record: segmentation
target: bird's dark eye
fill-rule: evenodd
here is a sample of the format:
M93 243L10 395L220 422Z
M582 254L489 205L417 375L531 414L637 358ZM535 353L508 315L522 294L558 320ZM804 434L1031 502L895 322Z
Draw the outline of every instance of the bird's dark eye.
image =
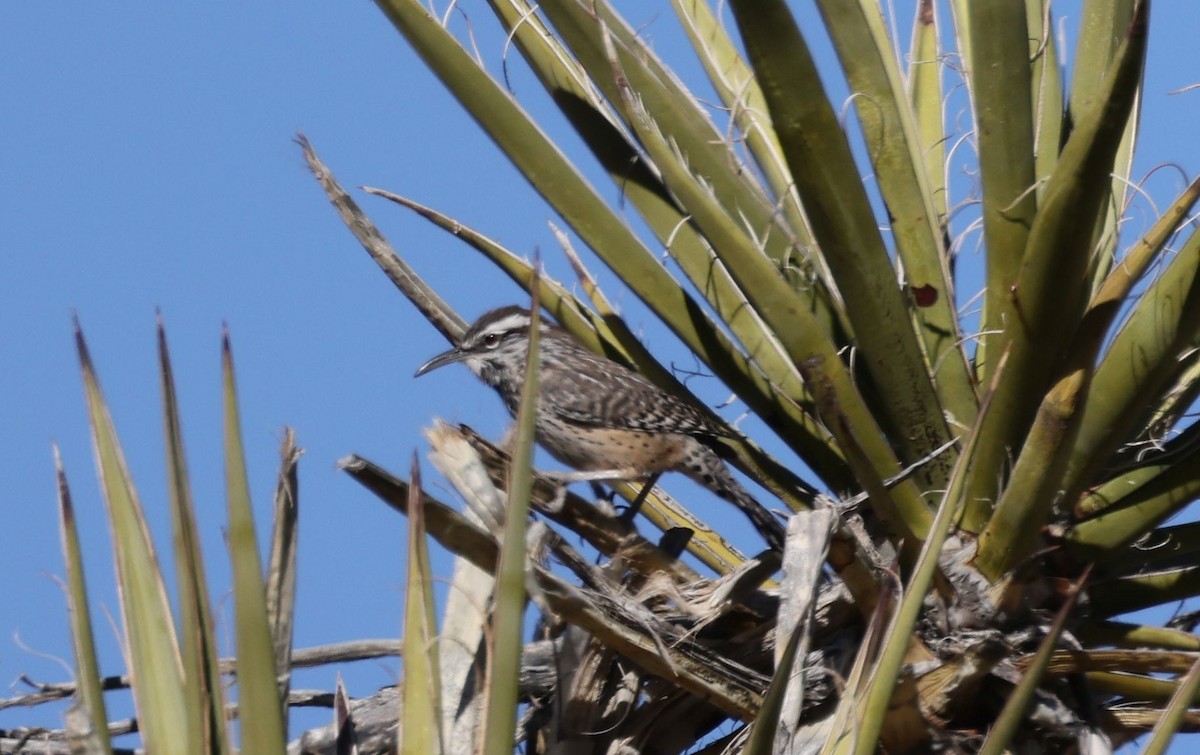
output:
M494 348L498 346L501 340L501 335L494 333L486 335L483 339L483 343L486 348Z

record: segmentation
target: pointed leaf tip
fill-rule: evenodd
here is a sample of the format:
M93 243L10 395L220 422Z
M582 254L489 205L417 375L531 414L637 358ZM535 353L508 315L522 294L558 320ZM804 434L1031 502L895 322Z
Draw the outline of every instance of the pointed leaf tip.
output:
M74 522L73 506L60 450L57 444L52 442L52 448L55 470L56 484L61 514L64 524L68 524Z
M94 371L90 355L78 316L74 314L72 316L75 342L82 370L85 374L90 375L94 374Z

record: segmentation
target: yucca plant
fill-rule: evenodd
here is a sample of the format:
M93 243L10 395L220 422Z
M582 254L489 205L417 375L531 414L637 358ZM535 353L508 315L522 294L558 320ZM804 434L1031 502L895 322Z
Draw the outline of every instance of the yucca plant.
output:
M208 585L187 468L181 420L165 332L160 321L158 335L163 427L171 532L168 553L174 564L176 605L170 604L168 569L159 556L81 329L76 325L76 340L98 472L111 528L121 623L119 630L124 669L106 675L95 648L95 631L83 562L83 548L64 464L56 448L54 453L65 573L64 585L75 664L74 680L46 685L22 678L34 690L0 700L0 709L70 700L61 730L29 726L0 731L0 753L216 753L243 752L342 753L356 741L362 753L393 750L397 725L396 688L387 687L367 699L351 700L339 677L334 691L292 689L292 669L395 656L403 652L400 641L359 639L303 649L292 648L298 552L298 463L301 453L290 428L283 433L267 557L260 558L251 503L229 335L223 338L221 362L227 512L226 544L232 567L230 630L236 656L221 658L212 595L219 590ZM334 708L333 724L300 733L288 744L290 709L297 706ZM105 691L130 689L136 717L111 721ZM121 736L137 737L136 748L113 744ZM415 541L410 551L418 564L425 552ZM417 608L424 594L419 587L408 591ZM418 659L416 632L406 655ZM421 678L409 664L410 679Z
M0 746L6 752L59 752L112 753L114 736L136 732L146 752L231 753L237 740L244 751L283 752L292 659L292 618L295 592L297 463L300 453L289 429L283 443L268 567L264 570L259 555L246 472L230 344L226 334L222 351L226 486L229 521L227 537L233 573L233 629L238 657L230 662L220 658L184 452L182 428L165 334L160 322L158 333L165 456L167 465L177 612L169 604L166 570L157 552L80 327L76 326L76 338L97 465L112 530L122 629L122 651L128 667L119 678L104 677L97 657L81 549L65 468L55 451L69 618L76 664L75 684L48 685L33 695L7 700L5 704L38 704L68 696L74 699L62 731L26 731L23 738L5 736ZM137 718L110 724L103 690L130 687ZM227 702L227 676L236 674L237 708ZM227 719L237 714L239 736L232 736Z
M559 148L449 30L447 20L412 0L376 0L390 21L587 248L761 421L769 437L747 437L729 427L723 453L791 512L786 550L747 559L721 536L721 520L701 522L657 490L641 509L667 535L652 545L606 507L566 496L535 477L532 507L605 556L599 567L552 531L537 527L522 583L510 576L519 533L509 532L491 631L477 610L464 640L461 619L432 620L423 555L414 556L407 632L422 632L404 666L411 675L401 746L412 752L556 752L1100 752L1152 731L1146 751L1161 751L1177 730L1196 730L1199 644L1188 618L1140 612L1200 595L1198 524L1167 525L1200 491L1197 427L1188 414L1200 386L1200 239L1188 217L1200 191L1193 181L1140 236L1125 227L1150 14L1148 0L1097 0L1084 4L1075 53L1064 67L1048 0L919 1L911 19L891 19L872 0L816 0L838 67L815 61L791 8L780 0L673 1L672 6L709 78L689 89L605 0L493 0L488 4L531 70L617 187L622 208L606 201ZM358 458L347 469L476 568L497 571L500 523L524 517L525 487L506 489L507 456L465 428L431 430L437 463L472 507L462 515ZM588 346L636 368L660 386L696 400L632 333L560 233L580 277L580 297L485 235L411 199L372 189L452 232L533 293L544 311ZM347 223L396 284L451 341L461 336L465 322L394 253L305 142L310 163ZM539 635L527 635L521 667L504 671L513 647L498 648L523 586L545 614ZM856 123L844 125L821 77L844 76ZM982 292L961 291L956 275L981 266ZM970 117L949 122L945 103L963 91ZM482 665L452 673L436 661L463 653ZM965 238L978 240L982 262L957 259ZM516 685L524 705L483 695ZM789 449L805 466L787 464L765 449ZM624 218L634 208L647 229L639 234ZM516 739L501 724L522 716ZM905 22L912 41L893 38Z

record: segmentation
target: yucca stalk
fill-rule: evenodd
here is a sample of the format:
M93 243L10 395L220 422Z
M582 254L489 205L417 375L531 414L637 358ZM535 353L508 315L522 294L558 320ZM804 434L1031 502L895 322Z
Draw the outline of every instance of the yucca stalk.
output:
M583 586L569 586L532 553L525 583L557 632L544 637L560 670L549 690L526 680L543 645L528 644L520 739L528 752L726 752L891 752L949 749L1037 752L1113 747L1154 728L1156 749L1177 729L1197 730L1193 669L1200 643L1187 626L1140 624L1123 615L1200 595L1198 525L1162 526L1200 493L1197 427L1186 414L1200 387L1200 237L1187 220L1200 188L1191 184L1140 239L1121 234L1150 26L1149 0L1100 0L1084 4L1079 43L1062 79L1052 10L1044 0L920 1L912 19L888 19L871 0L819 0L816 4L838 61L815 60L790 7L780 0L732 0L726 9L690 0L671 3L722 103L710 108L664 65L606 0L492 0L488 3L530 68L649 230L639 236L582 176L573 156L557 146L433 13L415 0L376 0L388 19L582 242L772 433L755 439L730 429L729 457L795 514L782 573L775 553L747 561L720 536L721 523L692 521L680 503L654 492L643 509L654 526L692 530L685 547L674 530L653 546L606 510L571 497L560 507L548 482L532 485L533 510L579 535L606 559L597 568L549 534L544 549L577 575ZM486 236L412 200L374 189L457 235L540 299L544 310L591 348L632 365L669 391L687 391L636 338L569 249L587 298L577 297ZM398 286L449 340L461 336L464 320L395 254L304 141L311 165L348 225ZM434 449L467 501L487 500L506 488L506 457L470 431L440 428ZM413 499L431 536L482 569L496 570L497 536L430 498ZM977 226L982 233L982 314L965 318L959 311L975 292L956 292L957 244ZM862 137L849 137L821 79L841 75L847 80ZM360 459L349 467L355 477L398 506L406 487ZM942 111L960 86L974 116L966 132L954 132ZM815 584L793 558L821 552L834 577ZM814 507L838 513L830 535L810 525ZM789 469L766 450L787 448L804 459L808 469ZM481 489L467 468L490 470L495 487ZM443 752L470 752L475 744L443 737ZM905 23L913 31L907 47L888 30ZM780 598L799 601L800 615L780 613ZM709 573L676 559L684 546ZM946 178L965 164L973 182Z

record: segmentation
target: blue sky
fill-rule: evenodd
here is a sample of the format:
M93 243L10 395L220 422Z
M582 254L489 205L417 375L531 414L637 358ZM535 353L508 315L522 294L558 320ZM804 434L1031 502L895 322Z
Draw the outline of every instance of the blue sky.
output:
M82 323L144 504L158 535L167 527L154 331L156 307L167 324L209 569L223 616L228 614L219 411L219 337L223 321L232 332L255 505L267 511L283 426L294 426L306 453L301 463L301 538L297 646L398 633L404 521L335 469L337 458L355 451L400 472L425 445L418 431L439 415L497 435L507 423L498 400L460 368L414 382L412 371L446 344L392 287L345 230L308 174L292 136L302 130L346 187L371 183L448 212L524 254L540 248L552 276L571 280L545 221L556 218L433 78L371 3L303 1L288 5L241 3L0 3L0 277L6 294L0 298L0 515L6 537L1 552L0 679L64 680L70 659L62 596L52 576L61 572L50 447L60 444L83 530L94 607L117 613L106 522L97 486L71 333L73 311ZM1200 92L1167 95L1200 79L1194 45L1198 14L1185 3L1159 3L1154 12L1142 148L1134 175L1173 159L1191 176L1200 166L1193 139L1200 125ZM357 196L402 254L468 318L524 295L459 243L384 201ZM634 24L672 61L687 61L668 4L628 3ZM397 664L370 662L342 669L353 695L365 695L393 680ZM501 43L484 9L475 9L471 21L490 71L499 72ZM607 291L669 356L672 343L610 282ZM0 727L59 723L57 709L0 712ZM512 86L537 114L549 112L535 82L513 65ZM1160 205L1183 185L1179 173L1163 170L1148 187ZM120 669L114 636L102 626L98 631L109 674ZM333 669L302 673L295 686L333 688ZM570 148L575 144L559 120L547 127ZM718 401L719 386L700 386Z

